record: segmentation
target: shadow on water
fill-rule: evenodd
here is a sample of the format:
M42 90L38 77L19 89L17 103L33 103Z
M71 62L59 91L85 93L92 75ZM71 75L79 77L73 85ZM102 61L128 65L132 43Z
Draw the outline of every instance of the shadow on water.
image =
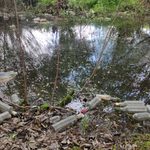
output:
M104 43L107 33L111 26L104 24L94 24L89 24L57 25L48 25L42 26L40 25L22 24L20 29L21 39L25 53L25 60L27 72L27 79L28 93L33 96L35 92L39 97L43 97L47 99L51 99L56 73L58 68L58 73L57 84L55 92L55 99L57 100L61 98L66 94L68 89L73 88L79 90L84 83L87 77L89 77L98 59ZM97 73L92 80L86 87L84 92L101 93L105 93L125 99L146 99L150 97L150 46L149 48L150 40L150 29L148 24L139 24L131 23L129 24L121 25L115 24L113 27L113 34L110 38L102 57L102 63L97 69ZM18 53L18 44L16 41L16 35L10 24L0 25L0 56L1 70L13 70L20 73ZM13 84L9 84L9 93L19 92L21 96L22 91L20 83L19 73L18 76ZM58 63L57 56L59 50L60 59Z

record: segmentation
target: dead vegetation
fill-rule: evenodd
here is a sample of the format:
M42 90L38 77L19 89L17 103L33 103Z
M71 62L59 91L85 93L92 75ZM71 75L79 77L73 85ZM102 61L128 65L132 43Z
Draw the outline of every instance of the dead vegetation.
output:
M52 128L52 123L50 118L54 116L60 116L62 119L76 113L71 110L66 109L57 107L49 108L47 110L43 110L39 107L30 109L30 110L21 112L15 117L3 122L0 126L0 150L33 150L31 149L38 150L60 150L58 149L65 150L104 150L115 149L128 150L134 150L139 149L137 141L139 140L137 134L145 135L144 133L149 133L149 128L142 126L138 123L133 120L130 116L116 112L110 113L103 111L106 106L105 104L102 104L95 109L87 113L87 114L83 119L76 124L72 125L72 127L65 130L59 133L54 132ZM147 142L150 140L150 136L146 135L148 138L142 142Z

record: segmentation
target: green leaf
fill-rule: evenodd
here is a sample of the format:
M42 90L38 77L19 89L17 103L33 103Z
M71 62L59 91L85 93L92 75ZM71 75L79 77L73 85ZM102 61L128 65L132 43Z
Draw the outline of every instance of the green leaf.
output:
M40 109L45 110L47 110L49 107L49 103L43 103L40 107Z

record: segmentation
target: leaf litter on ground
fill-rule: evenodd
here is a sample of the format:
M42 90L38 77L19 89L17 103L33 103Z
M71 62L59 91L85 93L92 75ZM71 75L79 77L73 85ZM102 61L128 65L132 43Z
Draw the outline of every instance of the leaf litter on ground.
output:
M60 150L104 150L118 149L125 150L134 150L139 149L138 144L138 139L140 142L142 138L139 139L135 138L135 133L144 136L146 132L149 135L149 128L143 126L139 126L139 123L134 121L128 115L116 112L112 112L112 113L105 111L106 104L101 104L95 109L90 111L86 114L87 118L84 118L62 132L58 133L54 132L51 126L53 122L52 123L50 118L57 116L61 117L58 119L63 119L73 114L76 114L76 112L72 110L67 108L57 107L51 107L44 109L39 109L38 107L32 108L18 114L19 115L3 122L0 126L0 150ZM146 136L149 138L146 140L150 140L150 136ZM146 143L144 146L146 147L149 143Z

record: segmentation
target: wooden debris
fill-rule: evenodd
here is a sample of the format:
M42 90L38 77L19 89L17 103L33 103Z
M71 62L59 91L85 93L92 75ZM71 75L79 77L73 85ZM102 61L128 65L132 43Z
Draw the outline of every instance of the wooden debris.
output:
M77 115L73 115L66 118L52 125L53 129L57 132L64 130L69 126L75 123L75 121L76 123L78 119L79 121L79 119L84 117L84 115L83 114L79 114Z
M6 119L7 119L11 118L11 114L7 111L6 111L0 114L0 123L1 123Z

